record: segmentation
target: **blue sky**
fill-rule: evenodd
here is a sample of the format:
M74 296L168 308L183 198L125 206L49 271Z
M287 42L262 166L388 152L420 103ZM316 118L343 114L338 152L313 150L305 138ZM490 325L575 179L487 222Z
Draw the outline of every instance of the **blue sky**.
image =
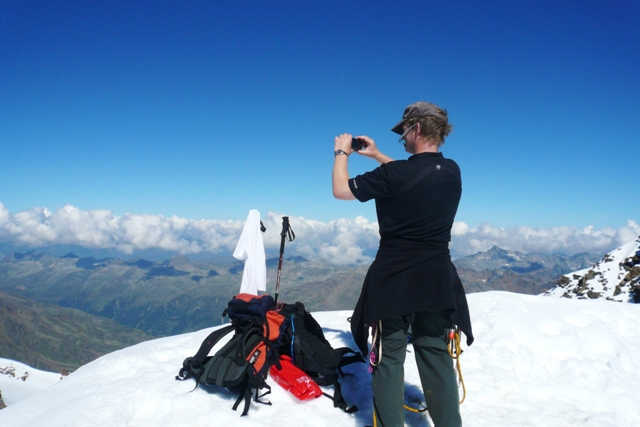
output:
M82 211L107 210L114 215L143 214L199 220L244 220L250 208L321 221L362 216L375 222L374 203L334 201L330 188L333 138L343 132L370 135L385 153L398 159L407 157L390 128L400 119L405 105L420 100L433 102L448 110L454 130L441 151L459 163L463 174L463 197L456 220L473 227L488 223L496 227L619 229L630 220L640 221L639 174L640 143L640 4L636 1L518 1L451 2L237 1L121 1L97 2L60 0L0 2L0 202L12 216L41 206L55 213L68 204ZM376 162L352 155L349 168L352 175L372 169Z

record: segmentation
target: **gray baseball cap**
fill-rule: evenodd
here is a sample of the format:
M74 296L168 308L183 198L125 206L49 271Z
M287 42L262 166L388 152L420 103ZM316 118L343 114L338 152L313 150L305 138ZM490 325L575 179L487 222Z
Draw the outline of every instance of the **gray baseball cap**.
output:
M403 131L403 125L406 120L416 117L422 117L431 116L439 118L446 122L448 121L447 112L434 104L426 102L415 102L405 108L402 120L392 128L392 132L402 135ZM439 110L443 111L444 115L437 112Z

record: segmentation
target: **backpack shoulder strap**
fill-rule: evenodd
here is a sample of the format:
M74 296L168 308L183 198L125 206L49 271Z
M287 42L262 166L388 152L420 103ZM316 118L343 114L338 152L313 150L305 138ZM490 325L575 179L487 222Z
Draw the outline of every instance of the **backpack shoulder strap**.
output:
M356 362L360 362L364 363L365 361L363 355L359 352L357 352L347 347L342 347L335 350L340 356L340 361L338 367L338 369Z
M200 348L196 354L193 358L196 365L197 366L201 365L202 363L216 343L225 336L234 330L234 325L229 325L227 326L216 330L211 333L202 343Z
M242 413L241 416L246 416L248 413L250 405L252 394L251 396L251 391L249 387L245 387L245 388L239 395L232 408L235 411L238 407L240 403L244 400L244 408Z
M199 378L204 368L209 353L218 341L235 329L231 324L225 327L215 330L204 340L195 356L186 358L183 362L183 365L175 379L182 381L193 377L196 381L196 389L199 382Z
M358 407L355 405L349 407L342 394L340 385L337 379L334 384L335 392L333 397L327 393L323 392L324 396L330 398L334 403L334 407L339 408L347 413L353 413L358 411Z

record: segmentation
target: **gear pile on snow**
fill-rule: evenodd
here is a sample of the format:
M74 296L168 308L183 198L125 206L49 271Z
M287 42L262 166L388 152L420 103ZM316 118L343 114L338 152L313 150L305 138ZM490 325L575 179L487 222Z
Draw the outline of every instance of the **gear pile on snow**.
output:
M561 277L554 288L543 294L547 296L571 298L576 299L603 299L620 302L640 303L640 236L636 239L610 252L590 268L570 273Z
M228 315L232 325L213 330L203 342L195 355L185 359L175 380L195 379L196 384L226 388L238 396L233 407L235 411L244 400L243 416L248 414L251 401L271 405L270 401L262 400L270 391L270 387L265 381L270 370L276 382L302 400L325 395L333 401L333 405L348 413L357 412L357 407L348 405L342 395L338 378L342 367L355 362L364 362L362 355L346 347L334 349L326 339L319 324L300 302L293 304L276 303L272 297L266 294L259 296L239 294L230 301L223 315ZM212 355L209 354L224 337L234 331L232 338ZM324 394L317 385L334 387L334 395Z
M252 397L255 402L271 405L270 402L259 399L270 393L270 388L265 382L270 366L279 364L278 349L282 343L282 339L289 320L272 309L276 303L270 295L255 296L248 294L239 294L230 301L223 315L229 314L231 325L213 331L204 341L195 356L186 358L175 380L186 380L192 377L196 382L196 387L201 384L223 387L239 395L232 409L236 410L241 401L245 402L242 416L247 415ZM233 337L211 357L209 353L222 338L233 331ZM261 394L262 389L268 390Z

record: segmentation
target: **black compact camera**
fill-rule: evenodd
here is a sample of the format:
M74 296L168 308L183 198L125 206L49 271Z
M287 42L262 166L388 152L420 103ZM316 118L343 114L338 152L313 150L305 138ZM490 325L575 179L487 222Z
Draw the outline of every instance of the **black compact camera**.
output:
M361 139L357 138L352 138L351 146L352 150L357 151L358 151L365 147L365 141Z

